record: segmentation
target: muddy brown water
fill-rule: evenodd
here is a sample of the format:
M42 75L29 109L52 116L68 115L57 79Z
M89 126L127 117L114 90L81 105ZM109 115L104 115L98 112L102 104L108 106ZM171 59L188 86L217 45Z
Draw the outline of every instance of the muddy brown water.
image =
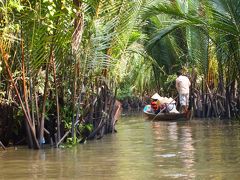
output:
M122 117L117 126L118 133L111 135L106 135L103 139L99 140L89 141L85 144L78 145L72 148L59 149L51 148L46 148L42 150L30 150L23 147L13 148L9 148L5 151L0 150L0 179L95 179L127 180L164 179L228 179L232 180L236 179L240 179L240 126L238 122L228 122L216 120L199 120L195 119L188 122L152 122L146 121L144 115L134 115L130 116Z

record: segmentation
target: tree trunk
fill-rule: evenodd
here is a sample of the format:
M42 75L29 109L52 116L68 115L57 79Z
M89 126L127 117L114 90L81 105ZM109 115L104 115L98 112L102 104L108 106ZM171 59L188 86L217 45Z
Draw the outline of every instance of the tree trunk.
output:
M39 142L41 146L43 144L44 134L44 128L45 114L46 106L46 102L48 91L48 85L49 71L51 59L53 58L53 47L51 46L50 52L50 56L46 64L46 72L45 79L44 90L42 106L41 116L39 134Z
M73 113L72 120L72 128L71 133L73 138L75 137L75 133L74 129L75 119L74 115L76 102L77 81L78 77L77 78L77 73L80 65L79 58L77 55L81 41L83 32L84 24L84 17L83 8L83 4L82 0L73 0L73 3L77 8L76 18L74 20L74 32L72 36L72 51L73 55L75 58L74 77L73 85L73 89L72 106Z

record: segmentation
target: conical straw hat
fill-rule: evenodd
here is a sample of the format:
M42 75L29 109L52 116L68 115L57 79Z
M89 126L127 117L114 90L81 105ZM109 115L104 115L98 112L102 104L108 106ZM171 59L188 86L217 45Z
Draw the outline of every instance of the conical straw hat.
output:
M161 96L157 93L155 93L151 98L151 99L155 99L160 100L161 98Z

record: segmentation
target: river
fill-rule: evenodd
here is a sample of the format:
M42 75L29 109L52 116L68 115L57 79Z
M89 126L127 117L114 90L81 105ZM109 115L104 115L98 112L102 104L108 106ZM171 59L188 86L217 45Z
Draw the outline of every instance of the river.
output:
M122 117L117 126L118 133L107 135L101 140L97 140L89 141L85 144L81 144L71 148L58 149L54 148L46 148L42 150L30 150L23 147L10 148L5 151L0 150L0 179L90 179L128 180L177 179L228 179L232 180L240 178L240 127L239 123L226 122L217 120L194 120L187 122L152 122L146 121L142 115L128 116Z

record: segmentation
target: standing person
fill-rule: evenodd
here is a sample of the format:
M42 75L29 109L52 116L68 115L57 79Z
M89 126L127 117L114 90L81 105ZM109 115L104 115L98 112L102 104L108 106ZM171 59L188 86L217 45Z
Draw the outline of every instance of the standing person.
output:
M182 73L183 72L179 71L177 73L178 78L177 76L176 83L176 88L179 94L179 97L181 108L180 107L181 112L187 113L188 112L189 98L189 88L191 84L190 81L187 76L182 75Z

